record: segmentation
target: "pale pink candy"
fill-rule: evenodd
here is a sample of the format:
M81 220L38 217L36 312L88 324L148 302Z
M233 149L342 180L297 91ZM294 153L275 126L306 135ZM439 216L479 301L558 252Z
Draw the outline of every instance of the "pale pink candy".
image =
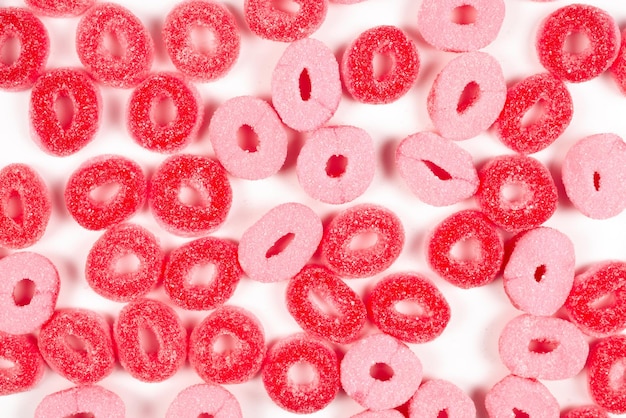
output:
M560 414L559 404L555 398L543 384L535 380L509 375L493 386L485 396L485 407L490 418L512 418L518 416L526 416L529 418L559 418Z
M417 357L405 344L386 334L376 334L360 340L348 349L341 363L340 378L343 389L350 397L364 407L374 411L379 411L397 407L408 401L420 385L422 378L422 366L420 361ZM372 376L372 371L376 369L376 365L385 365L391 369L392 376L385 380L380 380Z
M271 80L272 103L284 123L288 126L298 131L309 131L319 128L333 116L338 107L342 92L338 63L332 51L325 44L318 40L310 38L306 38L291 43L286 49L275 67Z
M112 418L125 418L125 406L121 398L114 393L100 386L94 385L86 385L84 386L79 386L51 394L45 397L36 408L34 418L60 418L73 417L79 414L83 414L99 418L101 417Z
M314 254L321 240L323 232L322 222L318 215L305 205L298 203L287 203L276 206L244 232L240 240L238 250L239 263L246 274L253 280L268 283L286 280L297 274ZM287 245L276 254L272 255L270 250L282 243Z
M245 179L254 180L266 178L278 172L284 163L287 153L288 139L285 129L275 112L269 104L263 100L252 96L241 96L230 99L218 107L211 118L208 135L216 156L228 172L233 176ZM239 129L245 125L253 130L259 143L254 151L242 148L239 142Z
M502 361L511 372L517 376L537 379L556 380L566 379L575 376L584 368L589 350L589 346L584 335L574 324L562 319L551 317L542 317L525 314L512 319L505 327L499 339L499 350Z
M388 409L390 410L376 411L364 411L360 413L351 416L351 418L404 418L404 415L398 411L394 409Z
M219 385L207 384L198 384L189 387L180 392L170 405L166 414L166 418L196 418L207 415L213 418L242 418L242 413L239 403L235 397L228 391Z
M418 28L424 40L439 50L460 52L475 51L488 45L496 39L502 25L505 14L505 5L503 0L423 0L418 15ZM453 20L454 10L464 6L473 8L475 13L475 21L470 23L458 23Z
M44 256L31 252L19 252L10 255L0 260L0 331L12 334L25 334L33 332L49 319L53 313L55 308L60 284L58 273L54 265ZM34 285L34 292L30 301L22 306L18 306L14 297L14 292L20 285ZM31 282L19 283L26 279Z
M471 154L466 151L451 141L431 132L422 132L407 137L400 143L396 151L396 165L400 174L412 192L422 201L433 206L445 206L457 203L474 195L479 185L479 180L473 163Z
M471 52L460 55L448 63L438 75L429 93L427 108L433 124L443 137L454 140L463 140L471 138L488 129L495 121L503 108L506 99L507 87L500 64L491 55L481 52ZM459 102L466 88L478 88L479 91L474 100L470 100L459 108Z
M301 150L297 160L296 172L301 186L308 195L324 203L339 204L350 202L363 194L372 182L376 169L376 154L372 138L362 129L351 126L334 126L321 128L311 133ZM333 160L338 158L345 158L345 168L339 164L339 170L335 171L332 166Z
M473 401L468 395L455 385L445 380L431 380L422 384L410 400L409 405L409 418L438 418L443 410L448 418L476 418L476 408Z
M595 219L606 219L618 215L626 208L626 146L623 140L615 134L598 134L583 138L570 148L565 157L562 168L562 176L566 193L569 199L578 210L586 216Z
M529 314L549 316L557 312L564 304L572 288L575 272L575 256L573 243L567 236L557 230L547 227L540 227L521 234L515 240L513 249L503 273L503 280L504 288L513 305L517 308Z

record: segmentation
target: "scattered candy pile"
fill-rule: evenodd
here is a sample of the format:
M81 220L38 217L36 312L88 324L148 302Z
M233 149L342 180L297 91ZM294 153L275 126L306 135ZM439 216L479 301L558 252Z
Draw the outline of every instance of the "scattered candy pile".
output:
M0 415L43 418L96 417L236 418L312 414L319 417L404 418L522 418L597 418L626 413L626 262L622 253L593 253L594 240L613 242L608 231L624 235L618 216L626 207L626 145L617 132L581 130L578 82L595 83L622 100L626 84L626 47L617 23L626 16L589 5L495 0L428 0L391 3L387 0L249 0L223 3L204 0L173 2L155 25L122 5L92 0L30 0L0 11L0 103L16 103L18 117L3 124L31 122L15 151L7 138L0 178ZM508 52L535 64L509 74L510 64L489 50L510 22L506 18L525 7L537 14L534 49ZM54 36L75 36L75 64L61 66ZM336 15L341 10L356 21L340 27ZM370 12L385 8L393 25ZM236 78L244 65L254 80ZM472 315L492 315L478 327ZM549 381L571 382L565 391ZM390 107L420 101L422 107ZM362 109L357 118L344 109ZM406 7L413 12L405 26Z

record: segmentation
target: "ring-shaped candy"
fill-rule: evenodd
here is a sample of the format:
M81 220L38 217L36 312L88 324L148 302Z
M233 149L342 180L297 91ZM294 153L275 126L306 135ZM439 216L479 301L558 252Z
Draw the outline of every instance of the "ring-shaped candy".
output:
M298 9L296 12L286 11L276 7L276 3L272 0L245 0L244 5L244 17L251 31L259 37L275 41L286 42L291 42L308 37L319 28L324 20L328 9L328 0L292 0L297 3Z

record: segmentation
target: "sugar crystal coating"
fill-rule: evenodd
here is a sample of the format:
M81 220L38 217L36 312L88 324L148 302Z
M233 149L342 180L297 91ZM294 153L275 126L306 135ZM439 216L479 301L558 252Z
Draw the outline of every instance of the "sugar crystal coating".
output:
M606 11L590 5L573 4L561 8L552 13L543 20L537 34L536 48L540 63L556 77L571 82L583 82L596 77L609 68L617 56L620 45L620 31L616 22ZM589 45L580 51L566 51L567 38L574 32L582 34L586 37Z
M572 119L573 111L573 103L572 98L565 84L559 79L548 73L542 73L525 78L508 89L506 101L495 125L498 136L502 143L514 151L525 154L531 154L544 149L554 142L565 130ZM540 106L540 116L526 124L523 119L534 106Z
M179 393L169 407L166 414L165 418L193 418L205 416L216 418L242 418L242 412L238 401L231 393L224 388L218 385L208 384L198 384L188 387Z
M230 208L232 200L232 192L229 181L223 167L214 160L208 157L185 154L178 154L167 159L157 168L151 179L148 200L151 211L158 223L165 229L174 234L184 236L197 236L213 231L224 222ZM183 202L181 193L185 188L194 190L199 196L199 202Z
M376 152L373 140L367 132L354 126L330 126L320 128L310 133L298 156L296 168L299 183L308 195L324 203L339 204L350 202L363 194L371 184L376 171ZM338 159L338 167L333 167L333 159ZM341 166L341 157L346 164Z
M7 7L0 9L0 50L12 39L16 39L19 43L19 56L11 63L0 62L0 89L12 91L26 89L33 85L44 69L49 53L50 43L47 31L43 23L28 10L23 8Z
M219 307L208 316L194 328L191 334L189 344L189 363L203 380L210 383L228 384L243 383L253 378L260 370L266 352L263 327L256 317L250 312L242 308L228 305ZM218 346L225 339L224 346Z
M621 42L616 59L615 60L609 70L620 90L624 94L626 94L626 28L621 33Z
M43 399L36 408L34 418L55 418L81 416L105 417L110 418L126 418L125 406L121 398L116 394L100 386L94 385L81 385L75 387L50 394Z
M124 157L115 155L102 155L86 160L70 175L64 193L65 202L67 209L76 222L83 227L90 230L101 230L126 220L135 214L141 207L146 199L147 189L147 182L141 167L133 161ZM106 196L106 187L115 187L114 196Z
M0 246L17 249L28 247L40 240L46 230L52 209L52 204L48 189L43 180L35 170L24 164L15 163L3 167L0 171ZM11 209L11 201L19 200L22 210L17 212Z
M352 97L359 102L373 104L387 104L395 101L409 91L417 77L420 65L419 56L415 44L402 30L394 26L377 26L362 33L347 47L342 57L341 70L344 85ZM374 69L374 58L376 54L386 55L391 61L391 68L381 75L377 76Z
M504 254L504 248L502 238L495 227L482 212L471 210L464 210L451 215L434 228L427 241L427 260L432 269L443 278L455 286L466 289L485 285L493 281L500 270ZM465 252L464 244L468 247ZM456 246L461 246L458 250Z
M479 206L485 214L493 223L507 231L512 232L530 229L539 226L549 219L556 210L558 198L557 191L554 181L548 169L538 161L530 157L518 155L506 155L493 158L483 166L479 172L480 184L477 194Z
M277 341L267 351L262 372L262 380L269 397L280 407L291 412L302 414L315 412L327 406L336 396L340 388L339 371L339 363L335 351L325 343L304 334L295 334ZM300 382L299 376L291 377L290 369L303 365L311 366L314 376L310 382Z
M82 14L95 3L95 0L24 0L28 7L37 13L48 16L59 17L63 17L78 16Z
M350 418L404 418L404 415L400 412L394 409L388 409L390 410L377 411L373 411L367 410L357 414L351 416ZM335 2L339 3L339 1L335 0ZM349 3L344 3L347 4Z
M56 304L60 286L60 280L56 268L49 259L39 254L31 252L17 252L0 259L0 331L15 334L25 334L34 332L47 321L53 314ZM19 296L19 292L22 285L33 285L32 295Z
M74 153L85 147L94 137L99 127L102 107L100 92L94 81L82 70L63 68L48 71L37 79L32 89L30 103L30 118L33 134L38 145L46 152L55 156L66 156ZM57 114L55 107L61 98L68 99L71 103L71 117L68 123L64 123Z
M529 417L536 418L559 418L560 414L559 405L556 399L542 383L533 379L527 379L513 375L509 375L494 385L487 393L485 397L485 407L490 418L497 418L513 416L522 413Z
M358 341L348 349L341 362L341 383L344 390L350 397L364 407L374 411L383 410L397 407L408 401L418 388L422 379L422 366L420 361L410 348L403 343L386 334L375 334ZM383 376L388 379L383 380L376 377L375 369L376 365L385 365L392 370L392 376Z
M184 244L170 253L164 274L163 283L165 291L174 304L185 309L196 310L207 310L214 309L227 301L232 295L243 273L237 259L237 244L228 240L212 237L205 237ZM215 266L215 272L211 278L201 277L195 284L192 280L195 272L200 268L210 264ZM208 281L207 286L201 283Z
M575 277L573 286L564 306L571 321L587 334L595 336L604 336L620 332L626 328L626 263L619 261L603 261L592 266ZM600 302L606 297L610 298L608 304Z
M163 302L147 299L139 299L124 306L114 324L113 335L120 363L124 369L137 379L147 382L159 382L167 379L176 373L184 364L187 354L187 332L181 320L174 310ZM154 347L147 346L142 333L152 334L156 343Z
M608 413L602 408L598 406L592 405L582 406L570 409L565 412L562 416L562 418L609 418Z
M615 414L621 414L626 413L626 388L623 384L623 377L624 363L626 360L626 336L622 335L614 335L598 340L592 345L587 363L587 376L590 394L595 403L609 412Z
M236 177L252 180L267 178L279 171L283 165L287 156L288 142L287 132L273 108L264 100L250 96L238 96L230 99L220 105L212 115L208 133L215 155L229 173ZM251 128L257 140L256 146L248 148L245 143L241 143L240 130L243 126Z
M43 360L40 355L35 338L28 335L13 335L0 331L0 358L11 363L11 366L4 366L0 367L0 396L27 391L34 387L41 379L44 373L45 365Z
M381 331L403 341L411 343L424 343L432 340L441 334L449 322L451 314L449 306L445 298L433 283L421 275L410 273L395 273L380 280L369 293L366 299L370 319ZM409 314L401 312L397 309L397 305L402 302L411 302L416 304L424 311L416 314Z
M132 87L138 84L148 75L154 58L154 43L148 31L138 18L127 9L116 3L97 3L84 14L79 21L76 33L76 50L80 60L85 68L100 82L109 86L124 88ZM119 51L106 46L106 36L114 36L119 43Z
M292 0L299 6L297 12L293 12L277 7L277 3L271 0L244 0L244 17L252 33L262 38L282 42L291 42L308 37L319 28L325 19L328 7L328 0Z
M436 379L430 380L422 384L409 401L409 418L438 418L444 410L449 418L476 418L476 409L473 399L454 384L445 380Z
M304 330L334 343L350 343L358 338L365 324L367 316L366 308L359 296L336 275L326 267L314 265L307 265L295 276L290 280L286 292L286 300L287 308L292 316Z
M496 39L502 25L505 14L505 4L503 0L423 0L419 11L417 22L420 33L424 40L439 50L461 52L473 51L484 48ZM463 6L472 8L476 15L472 23L458 22L453 19L454 10Z
M103 317L92 311L81 309L63 309L55 312L50 320L42 326L39 336L38 345L42 356L51 369L76 384L86 384L98 382L113 371L115 364L115 357L110 326Z
M141 83L132 93L129 102L127 112L127 125L129 132L135 141L144 148L157 152L170 153L182 150L195 136L202 122L204 110L202 100L196 88L181 77L175 74L165 73L158 73L150 76ZM175 117L166 123L159 121L156 113L158 104L170 99L175 109Z

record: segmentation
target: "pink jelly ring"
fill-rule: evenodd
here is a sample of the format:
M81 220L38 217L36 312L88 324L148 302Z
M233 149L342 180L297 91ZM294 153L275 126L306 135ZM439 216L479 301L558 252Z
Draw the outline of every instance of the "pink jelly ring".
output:
M621 373L624 369L624 363L626 360L626 336L622 335L615 335L598 340L592 346L587 363L587 376L590 395L596 404L613 414L621 414L626 413L626 387L624 387Z
M188 387L179 393L170 405L166 413L166 418L189 418L206 416L216 418L242 418L242 412L238 401L230 392L221 386L209 384L199 384Z
M25 3L33 10L37 13L48 16L57 17L63 17L80 16L90 7L95 3L95 0L25 0Z
M240 36L235 19L231 13L224 5L211 1L189 0L180 3L174 7L166 17L162 33L167 51L176 68L184 74L195 80L206 82L219 78L225 75L234 64L239 54L240 44ZM201 46L194 45L192 38L192 32L196 28L204 28L213 34L215 41L209 52L203 51Z
M196 88L177 75L165 73L159 73L150 76L141 83L132 93L129 101L127 113L127 124L129 132L135 141L144 148L157 152L170 153L182 150L195 136L202 122L204 110L201 98ZM175 116L170 120L166 122L158 120L157 106L170 99L175 111Z
M442 412L448 413L448 417L459 418L476 418L476 407L472 398L451 382L439 379L424 382L415 393L409 403L409 418L438 418Z
M124 88L128 88L136 85L146 77L151 67L154 56L154 45L149 33L140 20L127 9L114 3L97 3L85 13L80 20L76 32L76 50L82 64L97 80L106 85ZM113 51L107 48L105 44L107 34L115 37L119 40L121 51Z
M43 376L45 368L45 364L39 353L35 338L29 335L14 335L5 333L0 330L0 358L13 364L7 367L4 366L0 367L0 395L7 395L26 391L32 388L40 381Z
M324 20L327 12L328 4L328 0L293 0L299 7L297 12L281 10L272 0L245 0L244 5L244 17L249 28L254 34L262 38L282 42L291 42L308 37L319 28Z
M528 379L512 375L508 375L492 387L487 393L485 397L485 406L487 413L490 418L494 418L507 417L524 414L529 417L560 417L560 410L558 402L546 387L539 381L532 379Z
M17 39L20 45L19 54L15 61L9 65L0 62L0 89L9 90L23 90L32 86L43 71L49 54L50 43L47 31L42 22L29 11L22 8L6 7L0 9L0 50L11 39Z
M35 411L34 418L58 418L83 415L88 416L114 418L122 418L126 417L125 406L121 398L116 394L102 387L95 385L81 385L76 387L53 393L47 396L40 402Z
M417 77L420 64L417 48L411 39L399 28L392 26L377 26L360 34L345 51L342 60L341 69L344 85L352 97L359 102L374 104L384 104L393 102L409 91ZM374 71L374 58L376 54L388 56L392 63L391 69L378 77Z

